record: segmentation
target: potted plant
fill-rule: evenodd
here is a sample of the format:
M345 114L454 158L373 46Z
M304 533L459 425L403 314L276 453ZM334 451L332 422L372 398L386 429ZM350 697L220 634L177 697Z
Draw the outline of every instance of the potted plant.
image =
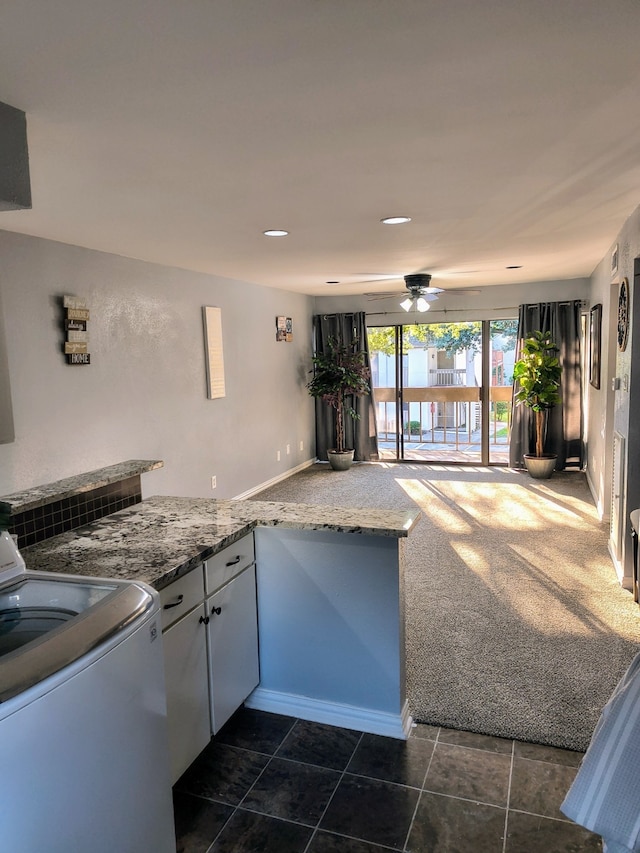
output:
M535 438L535 454L523 454L525 465L530 475L538 480L550 478L556 465L557 454L544 453L544 443L547 414L549 410L561 401L559 388L562 369L557 356L558 348L552 340L550 332L534 331L532 335L524 340L520 359L514 365L514 379L519 385L514 398L516 403L526 405L534 414Z
M326 352L318 353L313 357L314 373L313 379L306 386L311 396L321 399L335 410L335 419L336 447L327 451L329 462L334 470L347 470L353 462L354 449L345 449L345 416L350 417L356 421L359 417L351 402L352 398L365 395L370 393L370 370L366 363L366 352L357 349L357 341L352 348L338 342L333 338L329 338Z

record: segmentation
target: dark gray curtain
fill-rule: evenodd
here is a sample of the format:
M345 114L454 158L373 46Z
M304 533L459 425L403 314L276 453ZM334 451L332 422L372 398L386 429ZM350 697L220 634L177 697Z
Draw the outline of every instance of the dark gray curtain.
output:
M319 353L325 352L330 338L348 346L354 345L366 353L366 363L370 368L370 361L364 312L353 313L322 315L315 315L313 319L314 343L314 352ZM350 417L345 417L345 447L355 449L354 457L355 461L368 461L378 458L377 434L374 406L370 395L355 398L353 406L360 417L355 420ZM320 399L316 399L316 452L318 459L327 460L326 450L335 447L336 442L334 410Z
M522 341L536 330L544 332L550 331L554 341L559 348L559 358L562 369L560 391L562 402L548 411L545 451L557 454L556 470L563 470L567 467L583 468L583 414L581 360L581 301L577 301L519 305L518 346L515 358L519 358ZM510 445L510 466L517 468L524 467L523 454L533 452L533 414L527 407L514 404Z

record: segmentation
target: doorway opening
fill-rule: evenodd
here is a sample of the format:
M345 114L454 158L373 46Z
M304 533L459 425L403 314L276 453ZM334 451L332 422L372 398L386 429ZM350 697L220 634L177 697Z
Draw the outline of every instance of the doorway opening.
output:
M381 460L462 463L486 465L508 465L513 373L517 335L518 319L508 319L454 323L438 323L368 327L368 338L372 371L372 389L377 419L379 455Z

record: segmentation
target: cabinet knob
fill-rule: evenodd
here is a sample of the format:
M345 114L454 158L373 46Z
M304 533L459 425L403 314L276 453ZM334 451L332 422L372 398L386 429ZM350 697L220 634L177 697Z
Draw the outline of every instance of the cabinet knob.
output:
M182 602L185 596L181 594L177 596L175 600L171 602L164 605L163 609L170 609L174 607L179 606Z
M212 615L220 615L221 613L221 606L217 607L213 606L211 611Z
M201 616L199 619L199 623L203 624L208 625L210 620L208 616Z

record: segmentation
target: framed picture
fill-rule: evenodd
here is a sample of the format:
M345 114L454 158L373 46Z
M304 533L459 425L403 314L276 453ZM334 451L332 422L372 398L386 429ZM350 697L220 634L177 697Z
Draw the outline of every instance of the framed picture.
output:
M594 388L599 389L601 378L601 335L602 313L602 304L596 304L591 309L590 314L589 337L590 342L589 355L589 382Z
M617 243L612 252L611 259L611 276L614 277L618 274L618 261L619 247Z
M281 316L276 316L276 341L282 341L291 342L293 338L292 331L292 318Z

